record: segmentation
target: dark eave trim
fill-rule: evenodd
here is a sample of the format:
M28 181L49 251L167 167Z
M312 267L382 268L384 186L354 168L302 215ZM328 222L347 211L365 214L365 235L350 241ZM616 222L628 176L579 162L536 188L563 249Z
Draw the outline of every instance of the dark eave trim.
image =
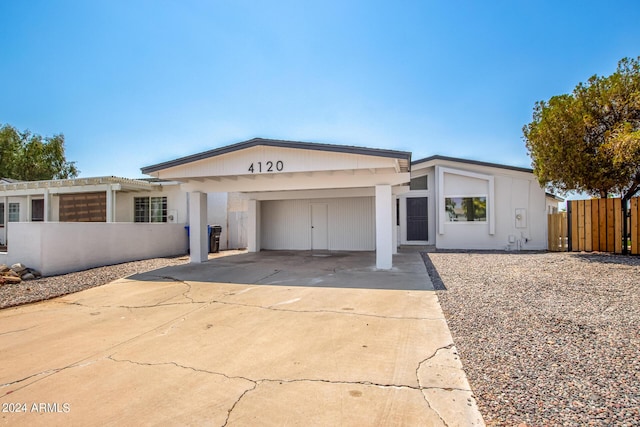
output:
M443 156L439 155L436 155L414 161L411 162L411 165L414 166L421 163L438 160L449 161L468 164L490 167L510 170L529 173L533 173L532 169L520 167L506 165L480 161L465 159Z
M555 199L556 201L563 202L565 201L565 199L559 196L552 193L546 192L545 191L545 196L551 198Z
M148 174L173 167L229 153L240 150L257 146L266 146L287 148L302 149L374 156L401 159L411 163L411 153L409 152L381 149L329 144L294 141L279 140L259 138L253 138L253 139L211 150L165 162L140 168L143 174Z

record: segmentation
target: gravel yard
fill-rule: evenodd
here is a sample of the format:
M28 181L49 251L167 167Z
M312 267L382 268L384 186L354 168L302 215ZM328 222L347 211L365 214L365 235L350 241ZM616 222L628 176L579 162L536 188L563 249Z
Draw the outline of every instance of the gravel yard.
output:
M436 252L423 254L428 269L436 287L447 287L437 293L470 382L487 425L533 426L564 425L640 426L640 258L602 254L566 253L457 253Z
M169 266L187 263L190 259L186 256L159 258L130 262L109 266L95 268L83 271L56 276L45 277L40 279L25 281L17 285L9 284L0 286L0 309L4 308L48 299L106 284L114 280L135 274Z

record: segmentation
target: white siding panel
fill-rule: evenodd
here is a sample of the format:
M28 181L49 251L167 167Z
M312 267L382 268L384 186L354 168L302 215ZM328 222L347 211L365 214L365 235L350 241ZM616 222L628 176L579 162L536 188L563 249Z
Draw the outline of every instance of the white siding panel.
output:
M311 249L310 228L310 203L328 203L329 250L375 250L375 213L373 197L356 197L354 198L317 199L262 201L261 226L262 249L273 250L307 250Z
M162 177L190 177L213 176L271 174L326 170L384 168L394 168L395 160L391 158L347 153L340 153L317 150L296 149L290 148L257 146L230 153L225 154L169 168L161 172ZM248 169L253 164L253 173ZM281 170L276 169L279 161ZM272 170L268 171L270 165Z
M335 250L375 250L375 220L374 197L359 197L357 198L333 199L329 206L329 239L330 249Z
M298 250L305 250L310 249L310 230L309 201L297 200L288 200L284 201L263 201L261 213L261 241L262 249L275 250L283 250L287 249Z

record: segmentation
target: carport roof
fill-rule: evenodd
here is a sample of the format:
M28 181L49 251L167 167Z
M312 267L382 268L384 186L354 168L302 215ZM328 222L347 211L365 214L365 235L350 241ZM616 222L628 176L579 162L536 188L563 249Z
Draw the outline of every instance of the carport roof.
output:
M141 168L142 173L148 174L172 167L182 165L196 161L206 159L240 150L257 146L266 146L335 152L393 158L405 161L408 168L411 162L411 152L371 148L341 145L295 141L258 138L253 139L184 157L169 161Z
M79 178L33 181L15 181L8 183L0 183L0 196L17 196L43 194L46 190L53 194L62 193L100 191L104 191L108 189L133 192L140 191L150 191L159 189L161 185L170 185L175 183L167 181L160 182L157 180L153 181L145 179L141 180L110 176L104 176L102 177Z

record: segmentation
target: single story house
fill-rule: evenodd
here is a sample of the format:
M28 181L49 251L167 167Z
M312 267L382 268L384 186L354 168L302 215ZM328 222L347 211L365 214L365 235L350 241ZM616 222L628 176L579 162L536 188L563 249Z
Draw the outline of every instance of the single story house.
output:
M6 252L0 254L0 263L23 262L48 275L129 260L181 254L189 250L192 263L206 261L208 254L207 224L222 226L221 248L246 248L250 251L271 250L376 251L376 268L392 269L393 256L401 245L430 245L445 249L546 250L546 215L558 202L540 187L530 169L438 156L412 161L410 152L339 145L255 138L250 140L142 168L148 179L132 179L109 177L27 182L0 181L0 245L6 245Z

